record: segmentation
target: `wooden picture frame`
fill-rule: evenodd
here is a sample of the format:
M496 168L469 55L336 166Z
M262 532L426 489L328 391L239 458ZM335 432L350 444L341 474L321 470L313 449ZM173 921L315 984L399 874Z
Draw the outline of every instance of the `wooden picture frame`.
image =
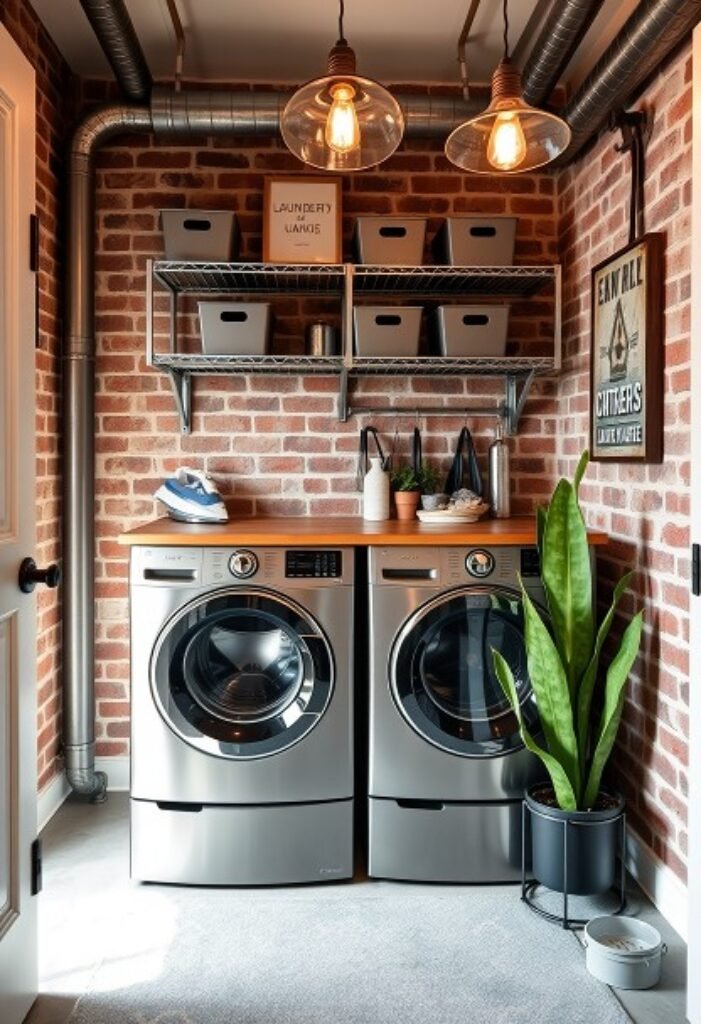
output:
M340 264L342 260L341 184L340 178L324 177L274 176L265 178L263 225L263 261L267 263L290 264Z
M591 274L590 427L590 454L593 461L656 463L662 461L664 368L663 350L664 252L664 235L652 232L630 244L593 268Z

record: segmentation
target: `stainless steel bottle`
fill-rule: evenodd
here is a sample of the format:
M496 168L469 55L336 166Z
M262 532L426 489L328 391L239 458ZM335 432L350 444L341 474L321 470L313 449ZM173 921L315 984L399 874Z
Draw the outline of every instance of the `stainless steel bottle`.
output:
M489 446L488 457L488 497L492 515L497 518L508 518L510 514L510 470L509 466L510 454L508 444L504 441L501 423L497 427L495 441Z

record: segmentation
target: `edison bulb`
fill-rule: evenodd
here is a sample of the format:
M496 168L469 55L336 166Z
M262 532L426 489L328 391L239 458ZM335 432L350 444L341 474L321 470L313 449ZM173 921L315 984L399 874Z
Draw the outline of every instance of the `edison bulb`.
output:
M490 134L487 149L487 158L490 164L500 170L509 171L519 166L526 157L527 147L525 136L518 115L511 112L499 114L496 119Z
M325 130L325 140L330 149L341 154L347 153L357 148L360 143L360 131L357 115L353 101L355 94L353 87L345 83L340 83L331 87L333 99L326 123Z

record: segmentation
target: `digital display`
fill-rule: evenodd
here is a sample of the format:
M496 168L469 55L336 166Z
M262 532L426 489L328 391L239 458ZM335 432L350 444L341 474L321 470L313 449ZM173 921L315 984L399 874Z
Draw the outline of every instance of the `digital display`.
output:
M285 576L289 578L334 578L342 576L342 552L335 550L291 550L286 552L285 569Z

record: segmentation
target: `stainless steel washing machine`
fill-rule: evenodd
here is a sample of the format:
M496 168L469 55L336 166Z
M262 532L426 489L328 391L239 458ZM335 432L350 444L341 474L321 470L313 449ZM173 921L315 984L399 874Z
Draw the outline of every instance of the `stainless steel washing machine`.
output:
M369 755L369 874L376 877L445 882L499 882L519 879L521 860L521 800L524 787L542 777L541 763L522 746L516 720L494 673L491 649L498 649L512 666L525 720L532 732L538 734L538 717L526 665L522 600L518 583L519 573L532 599L543 609L545 603L535 547L478 548L371 548L369 558L370 678Z
M190 884L245 885L316 882L353 876L353 710L352 689L353 549L258 548L254 550L189 547L133 547L131 558L132 722L131 743L131 872L136 879Z

